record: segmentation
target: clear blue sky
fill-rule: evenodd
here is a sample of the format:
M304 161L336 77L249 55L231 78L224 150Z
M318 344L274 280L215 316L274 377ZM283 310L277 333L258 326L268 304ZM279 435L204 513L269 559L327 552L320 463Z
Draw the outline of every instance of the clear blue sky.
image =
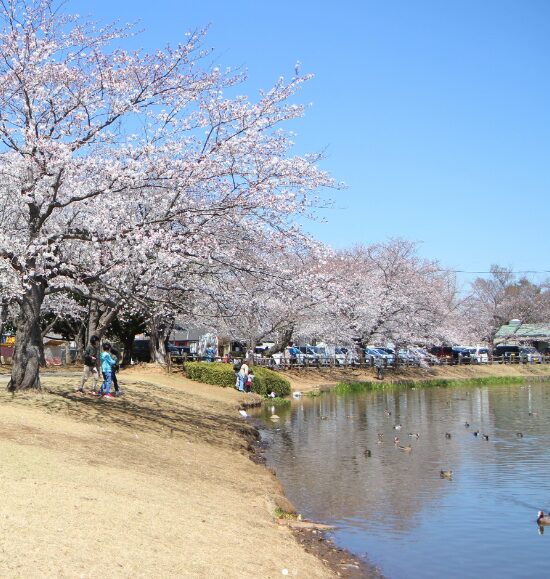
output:
M470 271L487 270L492 262L522 270L550 270L550 245L548 238L550 172L550 3L546 0L344 0L323 3L311 0L218 0L212 1L158 0L154 2L69 0L65 10L93 16L103 21L139 21L144 31L132 44L150 50L182 39L185 31L211 25L206 44L214 48L218 65L247 68L250 78L242 92L254 97L258 88L267 88L280 76L292 77L296 60L301 62L301 71L316 74L300 94L300 101L314 104L296 126L298 151L327 151L323 167L348 185L347 190L331 193L337 208L321 212L326 222L305 225L314 236L338 248L381 241L395 235L421 242L421 255L439 260L444 266ZM530 276L539 282L548 275ZM473 276L459 276L464 282Z

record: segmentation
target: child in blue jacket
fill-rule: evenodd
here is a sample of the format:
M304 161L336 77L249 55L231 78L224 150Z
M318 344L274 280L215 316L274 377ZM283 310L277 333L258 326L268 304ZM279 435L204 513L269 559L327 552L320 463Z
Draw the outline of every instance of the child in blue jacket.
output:
M103 346L103 351L100 356L101 368L104 380L100 389L100 395L108 399L114 398L110 391L112 380L112 368L116 363L116 359L111 356L110 352L111 348L110 344L106 343Z

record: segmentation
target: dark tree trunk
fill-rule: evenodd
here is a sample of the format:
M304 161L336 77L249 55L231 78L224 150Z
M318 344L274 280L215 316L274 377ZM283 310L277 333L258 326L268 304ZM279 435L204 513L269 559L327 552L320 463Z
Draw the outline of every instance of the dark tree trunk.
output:
M3 335L4 331L4 326L6 323L8 315L8 303L6 299L7 298L2 298L0 305L0 339Z
M101 339L108 327L116 316L119 308L105 306L94 300L92 300L90 304L88 323L88 333L86 343L88 343L93 334Z
M45 288L43 284L35 282L22 298L16 333L16 342L12 366L11 379L8 385L7 390L12 392L31 389L40 389L39 369L43 355L43 346L40 319L41 308L45 294Z
M86 324L82 323L74 337L75 339L76 350L76 354L75 363L83 363L83 353L86 346L85 340L86 334Z
M294 325L290 326L292 327L286 329L282 333L278 338L275 344L264 353L265 356L270 356L274 354L279 352L283 352L292 342L292 338L294 330Z
M167 365L167 345L170 334L173 328L173 319L167 319L159 317L152 317L148 323L150 337L151 361L163 365Z

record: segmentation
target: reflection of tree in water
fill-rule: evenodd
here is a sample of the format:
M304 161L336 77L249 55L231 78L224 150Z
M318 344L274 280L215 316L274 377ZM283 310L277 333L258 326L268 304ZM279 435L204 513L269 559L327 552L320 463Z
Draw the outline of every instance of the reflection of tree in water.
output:
M441 500L453 483L440 478L440 469L452 468L455 472L460 471L460 446L466 436L474 438L464 426L466 418L488 431L492 426L487 394L479 389L472 389L459 397L454 389L430 389L402 390L374 392L352 396L327 395L317 398L301 400L285 423L281 420L280 444L276 444L268 451L291 500L308 515L314 515L325 520L336 520L348 517L359 517L372 521L381 520L397 529L408 529L425 505ZM398 451L392 440L397 433L403 445L413 445L413 453ZM449 440L444 436L452 424L455 436ZM384 443L378 444L377 432L384 433ZM408 432L421 434L418 440L408 437ZM403 424L400 432L393 429L396 423ZM371 450L371 457L365 457L365 449ZM384 409L391 411L391 416L385 416Z

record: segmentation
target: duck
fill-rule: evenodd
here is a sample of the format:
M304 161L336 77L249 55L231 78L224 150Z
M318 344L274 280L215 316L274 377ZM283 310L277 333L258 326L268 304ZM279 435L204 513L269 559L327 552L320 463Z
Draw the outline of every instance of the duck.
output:
M465 421L464 425L467 429L468 428L470 427L470 423L467 421Z
M516 435L519 438L523 438L523 433L521 432L517 432Z
M370 449L365 449L364 454L365 457L371 457L372 454Z
M445 434L446 439L451 439L452 437L451 433L447 432Z
M384 435L383 433L379 433L377 434L378 438L377 443L380 444L381 444L385 441L383 439Z
M488 441L489 439L489 435L485 434L482 435L484 440Z
M396 430L401 430L402 426L399 424L395 424L397 425L394 425L393 429Z
M440 470L440 476L441 478L452 479L453 475L453 471L451 470Z
M538 412L534 411L530 411L529 414L529 416L538 416Z
M394 444L397 445L400 443L400 440L398 436L395 436L394 439Z
M403 446L399 444L398 443L397 448L400 450L406 452L410 452L412 451L412 447L411 445Z
M473 434L476 438L480 433L480 432L481 431L477 430L473 432Z
M418 433L408 433L408 435L410 438L414 438L418 440L420 436L421 435L417 432Z
M384 412L385 416L391 416L392 412L387 409L385 409Z
M542 525L550 525L550 514L545 515L543 511L539 511L538 513L537 524Z

